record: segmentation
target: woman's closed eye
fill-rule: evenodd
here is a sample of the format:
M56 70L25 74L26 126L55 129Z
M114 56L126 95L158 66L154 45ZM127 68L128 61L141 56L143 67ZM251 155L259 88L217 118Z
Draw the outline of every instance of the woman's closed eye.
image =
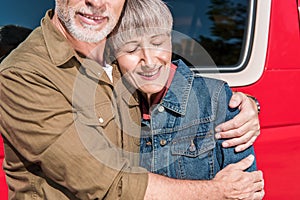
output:
M161 47L168 46L170 39L169 35L165 34L158 34L160 35L156 35L151 38L150 43L152 46L158 48L156 47Z
M163 43L163 41L157 41L150 43L155 47L160 47Z
M139 49L139 45L135 44L126 44L121 48L121 52L130 54L135 52Z
M150 44L156 47L162 46L165 41L166 41L166 37L163 35L158 35L160 36L153 37L151 41L150 40Z

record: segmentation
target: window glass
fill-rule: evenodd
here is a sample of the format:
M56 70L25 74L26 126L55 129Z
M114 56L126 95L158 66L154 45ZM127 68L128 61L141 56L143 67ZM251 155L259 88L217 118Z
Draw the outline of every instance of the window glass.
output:
M251 0L165 0L173 15L174 19L173 49L174 53L174 58L181 58L192 65L196 66L203 69L215 64L217 65L220 71L231 70L237 70L237 66L241 67L242 62L247 55L245 53L247 48L247 38L249 38L248 28L250 12L251 11L250 7ZM204 57L208 54L212 59Z
M40 25L40 21L42 17L44 17L46 10L50 9L54 7L54 0L3 0L2 2L1 0L0 13L0 26L11 24L17 25L33 29L34 28Z
M251 4L255 0L164 0L170 8L174 18L174 28L173 41L174 59L181 58L191 65L198 67L203 70L207 69L211 66L217 65L219 71L238 70L242 68L246 57L248 56L246 52L250 48L247 39L251 30L250 23ZM4 1L0 9L0 26L10 24L14 24L30 28L34 28L40 24L40 20L44 15L46 10L54 7L54 0L43 0L43 3L39 0L17 0L15 1Z

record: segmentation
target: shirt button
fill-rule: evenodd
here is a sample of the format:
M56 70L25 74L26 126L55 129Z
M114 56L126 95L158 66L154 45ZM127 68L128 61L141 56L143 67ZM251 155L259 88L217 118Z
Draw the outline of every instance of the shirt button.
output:
M158 109L159 112L163 112L165 110L163 106L159 106Z
M151 141L150 141L146 142L147 147L148 146L151 146L152 145Z
M164 139L162 139L161 141L160 139L160 144L161 146L165 146L167 143L168 142Z
M99 122L102 123L104 122L104 119L103 118L99 118Z

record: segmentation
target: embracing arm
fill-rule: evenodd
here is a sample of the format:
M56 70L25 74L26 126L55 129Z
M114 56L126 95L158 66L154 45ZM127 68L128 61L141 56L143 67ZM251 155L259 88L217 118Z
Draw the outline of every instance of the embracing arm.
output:
M48 80L39 75L18 69L18 72L12 71L3 72L0 77L1 85L1 131L6 139L28 162L41 168L42 177L46 176L48 181L43 184L35 184L35 187L42 187L50 181L63 191L67 189L69 194L82 199L101 199L105 198L142 199L145 194L145 199L181 199L185 198L194 199L236 199L241 196L245 199L260 199L263 195L263 180L261 172L242 172L252 163L251 158L240 163L231 165L220 171L212 181L199 181L177 180L136 170L133 174L133 169L117 150L110 145L105 137L97 132L93 132L91 128L74 123L72 105L55 88ZM88 142L92 142L95 152L88 151L82 139L78 133L79 129L92 135L97 134L97 141L87 138ZM37 188L42 194L46 192L43 188ZM18 176L20 174L12 174Z
M219 172L213 180L179 180L168 178L153 174L149 174L149 180L145 198L146 200L151 199L177 200L184 199L202 199L217 200L228 199L259 200L263 198L264 194L264 183L262 173L261 171L249 172L242 171L246 169L253 163L254 157L251 155L237 163L229 165Z
M224 147L231 147L236 146L235 150L239 152L244 150L253 144L259 135L260 133L260 126L259 122L257 106L255 102L251 98L247 97L244 93L238 92L234 92L229 104L230 108L234 108L238 107L240 110L239 114L232 119L217 126L216 129L217 135L216 133L216 138L219 139L224 138L222 139L228 138L228 140L224 141L223 144Z

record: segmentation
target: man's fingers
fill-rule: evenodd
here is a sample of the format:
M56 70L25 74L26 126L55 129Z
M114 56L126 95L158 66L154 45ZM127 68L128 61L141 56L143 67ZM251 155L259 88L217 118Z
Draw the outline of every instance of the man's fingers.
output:
M231 99L229 103L229 105L231 108L235 108L240 105L243 99L248 97L244 94L240 92L234 92Z
M250 118L244 115L238 115L232 119L225 122L221 124L216 127L216 132L223 132L233 130L238 128L242 126L244 121L245 122ZM244 118L243 116L244 116L246 117Z
M240 126L234 129L228 130L226 132L222 130L219 129L217 133L216 132L216 137L222 138L224 139L229 138L233 138L242 136L244 134L249 130L248 125L247 126L243 125L245 126Z
M262 182L264 185L263 179L263 175L262 171L258 170L258 171L249 172L251 173L253 178L253 182L256 182L254 183L258 182Z
M253 200L262 200L265 194L265 192L266 191L262 190L258 192L256 192L254 193Z
M230 107L231 107L231 102L236 102L232 103L233 106L236 103L237 103L241 104L239 105L240 113L232 119L217 126L216 128L216 132L227 132L227 131L236 129L242 126L248 122L248 126L244 127L245 130L248 130L252 128L250 127L254 127L259 129L259 124L258 115L256 111L256 107L253 106L253 104L246 95L242 93L237 92L232 96L230 103Z
M251 142L253 141L254 142L256 138L252 138L254 137L258 137L256 135L251 132L247 132L247 133L243 135L240 137L229 139L223 142L222 141L222 146L226 148L227 147L232 147L234 146L247 144L248 145L247 143L251 141Z
M251 166L254 160L254 155L250 155L240 161L236 163L232 164L229 165L224 168L227 168L227 170L240 170L244 171L245 170ZM254 178L255 176L257 179L257 175L254 174ZM250 173L255 173L253 172L252 172ZM256 170L255 172L257 172Z
M257 138L257 136L253 136L249 141L244 144L239 145L235 147L235 151L238 152L244 151L246 149L252 145L253 145L253 144Z
M261 181L254 184L254 190L255 192L262 191L264 187L264 181Z
M220 134L222 134L221 137L224 138L237 137L242 135L247 132L251 131L255 131L256 133L259 129L260 131L260 126L259 121L257 117L248 115L249 114L244 114L240 113L240 114L236 116L232 119L220 124L217 127L216 125L215 131ZM257 135L259 134L258 132Z
M217 132L215 135L216 139L223 139L232 138L232 139L227 140L222 143L223 147L227 147L240 146L235 150L238 152L243 150L247 148L254 143L260 133L260 130L259 125L250 123L246 123L242 126L236 129L227 131L225 132ZM253 128L256 127L256 129Z

